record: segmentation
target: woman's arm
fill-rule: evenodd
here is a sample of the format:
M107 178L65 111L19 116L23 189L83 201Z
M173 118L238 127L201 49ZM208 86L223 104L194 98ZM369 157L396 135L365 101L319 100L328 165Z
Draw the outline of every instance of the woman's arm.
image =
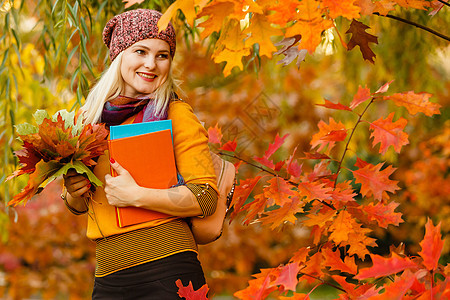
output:
M189 217L201 215L202 211L200 206L194 194L185 186L180 186L168 189L154 189L142 187L138 185L128 171L126 170L115 161L111 161L111 165L119 175L113 177L109 174L104 177L106 182L105 189L106 197L109 204L118 207L135 206L160 212L175 216L184 217Z

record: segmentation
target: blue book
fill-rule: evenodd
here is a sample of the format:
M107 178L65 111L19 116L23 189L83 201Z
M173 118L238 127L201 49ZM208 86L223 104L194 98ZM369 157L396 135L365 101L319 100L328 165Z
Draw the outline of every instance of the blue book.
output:
M170 130L172 134L172 120L162 120L158 121L147 122L128 124L122 125L110 126L110 140L140 135L148 133L161 131L164 130ZM173 134L172 137L173 140Z

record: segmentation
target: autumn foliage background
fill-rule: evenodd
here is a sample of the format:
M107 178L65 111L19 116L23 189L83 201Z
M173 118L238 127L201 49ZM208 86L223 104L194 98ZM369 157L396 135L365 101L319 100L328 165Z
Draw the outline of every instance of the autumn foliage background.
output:
M449 286L450 152L449 135L450 47L449 40L384 15L400 17L447 35L450 22L448 1L368 1L312 1L229 0L199 1L41 1L1 1L0 77L2 181L18 167L12 152L20 147L12 125L32 121L31 113L38 109L46 109L51 113L63 108L76 109L107 62L107 52L101 41L101 31L108 18L128 8L143 7L161 9L179 30L175 63L178 77L183 80L184 97L210 132L211 148L237 165L239 183L223 236L212 244L200 247L200 257L206 273L210 295L233 295L241 299L285 298L304 299L308 293L312 299L389 299L429 299L433 297L449 297ZM1 184L2 208L0 218L2 244L0 248L0 295L8 299L22 299L34 296L46 299L88 299L91 291L95 264L94 244L85 238L86 216L76 217L67 211L59 197L61 182L54 182L24 207L6 207L6 203L25 186L25 178Z

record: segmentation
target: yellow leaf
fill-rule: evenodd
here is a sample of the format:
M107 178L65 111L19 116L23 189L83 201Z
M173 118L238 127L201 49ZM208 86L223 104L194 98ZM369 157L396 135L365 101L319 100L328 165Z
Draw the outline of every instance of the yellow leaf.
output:
M201 33L201 38L204 39L214 32L219 32L221 29L225 19L234 12L234 4L230 2L222 2L214 1L207 5L202 10L198 15L198 17L202 17L209 16L207 20L197 25L206 29Z
M273 44L270 38L272 36L277 36L282 35L282 30L278 29L271 26L266 16L259 14L254 14L250 21L250 24L248 28L244 30L244 33L251 34L249 38L244 42L246 46L250 47L254 44L258 43L260 48L259 53L268 57L271 58L273 52L277 51L277 48Z
M221 32L220 37L216 44L215 52L219 52L225 48L232 51L236 51L241 52L242 49L246 48L245 46L244 39L247 37L242 32L240 28L240 24L238 20L230 19L225 25Z
M188 23L192 28L193 26L195 17L196 17L194 0L177 0L169 7L163 15L158 22L159 32L160 32L166 29L170 21L176 13L179 8L185 16Z
M236 51L225 49L218 53L214 55L214 60L216 63L223 62L223 61L227 62L226 66L223 71L224 75L227 76L231 74L231 70L236 66L240 68L238 69L243 69L242 61L241 60L243 56L246 56L250 54L250 50L247 48L243 48L242 50Z

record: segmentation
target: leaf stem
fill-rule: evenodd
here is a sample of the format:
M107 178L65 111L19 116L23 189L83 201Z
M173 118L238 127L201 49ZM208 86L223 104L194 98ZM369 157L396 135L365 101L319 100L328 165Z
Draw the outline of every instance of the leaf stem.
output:
M338 180L338 177L342 168L342 164L346 154L349 149L349 144L356 130L357 126L361 123L363 115L365 114L371 104L374 102L375 99L374 96L364 109L362 113L358 115L360 116L359 117L356 123L351 132L346 144L341 158L339 161L338 168L336 172L336 176L334 184L334 188L336 188Z
M426 31L441 38L445 40L450 41L450 37L449 37L434 30L430 28L417 23L400 17L387 14L388 15L382 15L376 12L372 14L374 14L375 15L390 18L416 27Z

